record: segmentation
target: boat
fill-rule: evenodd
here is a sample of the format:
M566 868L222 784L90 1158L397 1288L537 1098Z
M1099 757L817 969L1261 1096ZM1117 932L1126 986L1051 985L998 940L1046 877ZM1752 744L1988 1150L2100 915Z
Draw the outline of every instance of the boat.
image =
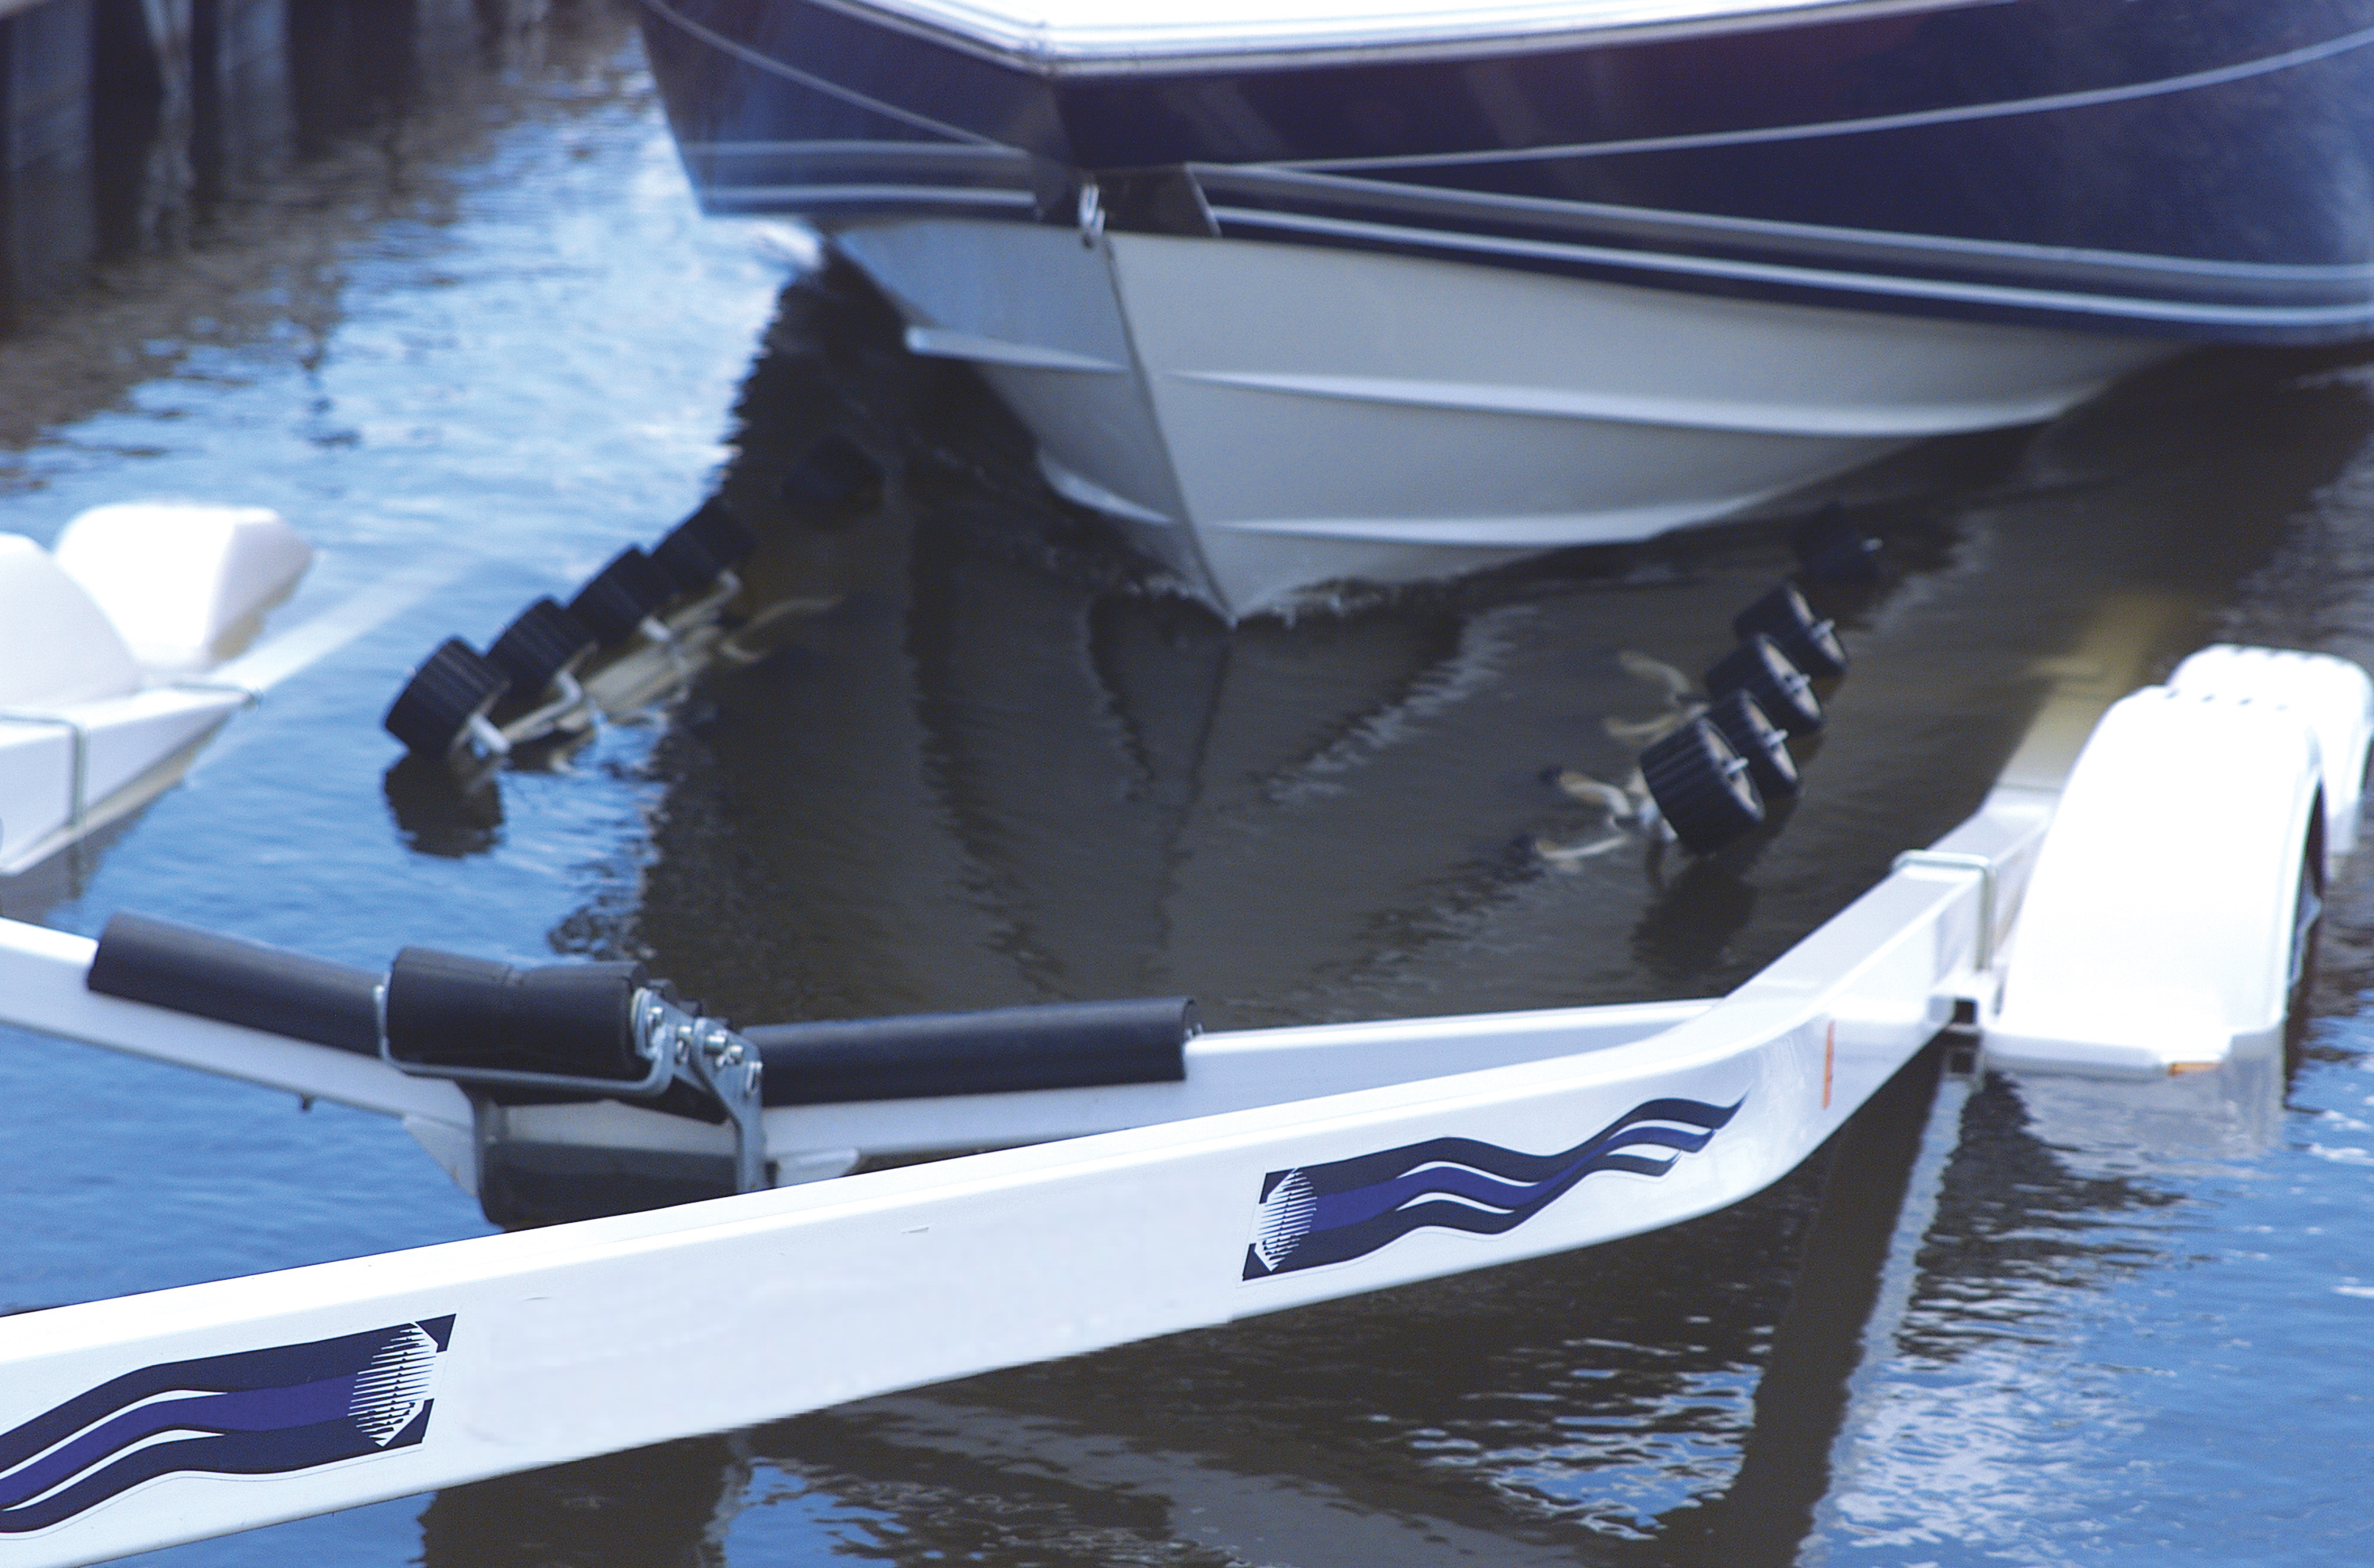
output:
M1452 574L1557 547L1627 542L1753 510L1921 439L2044 421L2187 344L2346 342L2374 325L2374 208L2362 202L2374 0L1488 0L1463 6L1396 0L641 0L649 53L686 167L707 212L797 217L873 281L901 313L911 351L971 364L1031 430L1053 490L1119 522L1193 591L1232 616L1290 606L1339 579L1393 583Z

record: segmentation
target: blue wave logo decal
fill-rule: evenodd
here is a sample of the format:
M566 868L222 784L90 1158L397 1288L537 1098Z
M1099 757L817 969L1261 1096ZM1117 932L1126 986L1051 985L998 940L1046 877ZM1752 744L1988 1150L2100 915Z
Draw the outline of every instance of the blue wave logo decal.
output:
M1556 1153L1534 1156L1469 1139L1443 1138L1351 1159L1269 1173L1265 1177L1242 1277L1247 1280L1358 1258L1419 1228L1432 1227L1493 1235L1515 1229L1592 1174L1614 1170L1661 1177L1685 1154L1698 1153L1732 1120L1745 1100L1722 1107L1680 1097L1645 1101L1581 1144Z
M429 1396L437 1357L448 1347L454 1318L445 1316L313 1342L159 1364L119 1376L0 1434L0 1535L35 1532L64 1521L146 1481L177 1472L245 1477L284 1474L419 1444L424 1440L433 1402Z

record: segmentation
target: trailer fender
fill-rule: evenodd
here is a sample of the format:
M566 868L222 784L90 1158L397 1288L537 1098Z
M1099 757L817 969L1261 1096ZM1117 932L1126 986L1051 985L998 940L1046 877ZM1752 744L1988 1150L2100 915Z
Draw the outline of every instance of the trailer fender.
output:
M2316 732L2321 753L2326 819L2325 850L2333 867L2355 850L2370 740L2374 740L2374 680L2354 661L2328 655L2223 644L2201 649L2180 664L2167 684L2174 692L2268 702L2292 709Z
M2073 768L2022 906L1995 1015L1983 1029L1989 1064L2016 1069L2153 1076L2223 1064L2237 1050L2278 1043L2321 884L2324 769L2315 727L2294 706L2155 686L2127 696L2106 712Z

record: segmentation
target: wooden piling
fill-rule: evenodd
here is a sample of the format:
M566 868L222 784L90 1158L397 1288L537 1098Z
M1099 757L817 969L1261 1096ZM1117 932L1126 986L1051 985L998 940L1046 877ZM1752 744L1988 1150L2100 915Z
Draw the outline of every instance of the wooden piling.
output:
M0 331L15 330L85 283L93 263L114 255L180 249L209 209L263 187L299 156L366 123L401 111L427 82L444 77L473 56L482 33L481 0L0 0Z
M89 0L0 0L0 320L11 330L49 301L78 286L97 245L92 165L90 55L92 24Z

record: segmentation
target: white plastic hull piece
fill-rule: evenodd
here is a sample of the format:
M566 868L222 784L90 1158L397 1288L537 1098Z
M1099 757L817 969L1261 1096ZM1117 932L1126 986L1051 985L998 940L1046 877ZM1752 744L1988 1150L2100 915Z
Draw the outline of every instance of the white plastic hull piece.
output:
M19 535L0 532L0 711L80 703L123 696L139 689L144 675L120 630L84 589L33 541Z
M1926 437L2040 422L2094 394L2118 375L2173 351L2146 340L1761 302L1360 251L962 220L914 219L848 226L832 239L899 306L914 352L971 362L1039 439L1042 469L1061 494L1117 518L1191 586L1232 616L1288 605L1306 590L1343 579L1392 583L1447 576L1565 546L1628 542L1730 516Z
M125 627L63 562L21 535L0 534L0 874L18 873L109 820L121 816L170 785L202 744L252 694L221 686L143 688L157 673L139 663ZM138 550L107 555L123 565L118 576L139 576Z

